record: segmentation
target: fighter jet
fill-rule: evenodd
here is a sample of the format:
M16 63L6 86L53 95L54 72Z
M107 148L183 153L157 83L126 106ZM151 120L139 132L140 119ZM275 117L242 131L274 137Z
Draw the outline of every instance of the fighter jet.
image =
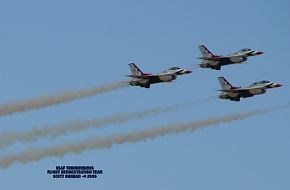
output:
M238 51L234 53L224 56L215 55L203 45L199 45L201 46L198 46L202 55L202 57L197 58L203 60L201 64L198 65L202 68L209 68L217 70L221 70L221 66L223 66L231 64L239 64L247 60L248 57L253 56L264 54L262 53L264 52L252 50L248 48L245 48Z
M283 86L281 84L275 83L265 80L256 82L252 84L248 87L243 88L239 87L235 87L230 84L224 77L218 77L218 79L222 88L223 89L219 90L223 92L219 95L220 100L221 99L228 99L231 101L240 101L240 98L245 98L255 96L253 95L264 94L266 91L266 89L279 87Z
M164 82L170 82L176 79L178 74L179 75L180 75L192 73L192 70L182 69L178 67L173 67L167 70L157 74L151 74L142 72L137 66L136 64L130 62L129 67L131 71L131 75L125 75L133 78L129 83L129 85L134 86L138 86L146 88L150 88L151 83L152 84Z
M265 80L256 82L252 84L248 87L243 88L241 87L235 87L230 84L224 77L218 77L218 79L222 88L222 89L218 91L222 91L222 92L219 96L220 99L228 99L232 101L240 101L240 98L246 98L254 96L260 94L264 94L268 88L276 88L282 86L281 84L275 83Z

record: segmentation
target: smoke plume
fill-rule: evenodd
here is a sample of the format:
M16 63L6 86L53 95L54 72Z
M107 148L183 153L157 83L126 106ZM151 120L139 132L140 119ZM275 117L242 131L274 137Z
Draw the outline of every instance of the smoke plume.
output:
M0 168L7 168L15 162L28 163L28 162L40 160L47 157L62 157L68 153L72 153L79 154L85 150L111 148L115 144L134 143L148 139L153 139L162 136L170 134L176 134L181 132L190 131L194 131L199 128L204 128L213 125L230 122L247 118L248 117L266 113L279 109L286 108L290 106L289 104L286 105L272 108L250 111L246 112L227 115L219 117L212 118L185 123L181 123L155 128L149 130L124 134L105 137L97 139L92 138L81 142L69 144L65 144L52 147L48 148L29 148L17 154L10 154L0 158Z
M108 116L103 118L99 118L87 120L82 120L67 122L61 124L55 125L44 125L40 127L35 127L28 131L21 132L15 131L11 131L3 132L0 136L0 147L4 147L14 143L18 141L28 142L29 141L35 140L42 137L49 137L54 138L58 136L67 134L68 133L81 131L85 130L89 128L98 128L114 124L120 124L132 119L141 119L148 116L152 116L163 113L175 111L182 108L187 107L198 104L207 102L214 99L211 97L195 101L182 104L178 104L165 107L149 109L148 110L122 113L116 115Z
M107 84L97 87L90 88L77 91L69 91L71 92L60 93L56 95L50 96L43 96L25 100L0 105L0 117L6 115L12 114L14 113L27 111L44 107L46 107L63 103L76 100L77 99L79 99L92 96L109 91L111 91L126 87L128 84L120 82L116 82L116 83Z

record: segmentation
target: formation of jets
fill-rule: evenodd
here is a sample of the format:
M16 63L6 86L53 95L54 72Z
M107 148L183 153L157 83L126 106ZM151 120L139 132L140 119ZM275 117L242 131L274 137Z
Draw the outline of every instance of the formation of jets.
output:
M220 70L222 66L233 64L239 64L247 61L248 57L259 55L263 54L263 52L249 49L250 48L245 48L231 54L224 56L214 55L211 51L207 49L205 45L200 45L198 47L203 57L199 57L202 61L199 65L199 67L204 68L208 68L218 70ZM178 67L173 67L162 72L156 74L146 73L142 72L135 63L130 63L129 67L131 71L131 75L125 75L133 78L128 84L132 86L137 86L146 88L150 88L151 84L167 82L171 82L177 78L177 75L183 75L192 73L192 71L187 69L183 69ZM221 99L228 99L232 101L240 101L240 98L244 98L251 97L255 95L264 94L267 89L281 87L281 84L275 83L265 80L256 82L245 88L232 86L224 77L218 77L218 79L222 88L219 97Z

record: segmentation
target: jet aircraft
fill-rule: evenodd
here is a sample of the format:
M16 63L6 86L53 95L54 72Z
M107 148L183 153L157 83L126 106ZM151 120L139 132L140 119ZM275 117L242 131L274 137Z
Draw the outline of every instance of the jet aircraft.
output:
M264 54L262 53L264 52L252 50L248 48L245 48L238 51L234 53L224 56L215 55L203 45L199 45L201 46L198 46L200 51L202 55L203 56L198 58L198 59L202 59L202 63L198 65L202 68L209 68L217 70L220 70L222 66L228 65L231 64L239 64L247 60L248 57L253 56Z
M218 79L222 88L223 89L219 90L223 92L219 95L220 100L221 99L228 99L231 101L240 101L240 98L245 98L255 96L253 95L264 94L266 91L266 89L279 87L283 86L281 84L275 83L265 80L256 82L252 84L248 87L243 88L239 87L235 87L230 84L224 77L218 77Z
M182 69L178 67L173 67L167 70L160 73L154 74L145 73L140 70L136 64L130 62L129 67L131 71L131 75L126 75L133 78L129 83L129 85L134 86L138 86L146 88L150 88L151 83L152 84L166 82L170 82L176 79L177 77L177 75L181 75L193 73L192 72L191 70L183 69Z

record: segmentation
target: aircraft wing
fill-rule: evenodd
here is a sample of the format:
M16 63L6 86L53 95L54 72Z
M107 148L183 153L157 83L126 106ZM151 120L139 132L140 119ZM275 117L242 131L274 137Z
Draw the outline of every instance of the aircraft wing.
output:
M222 61L227 60L232 57L217 56L219 57L199 57L198 59L206 60L211 61Z
M171 76L176 74L172 73L173 74L166 73L161 73L157 74L143 75L136 76L138 75L126 75L126 76L134 78L144 79L157 78L155 77L166 76Z
M251 90L255 90L264 89L264 88L260 86L261 87L254 87L240 88L230 90L230 92L247 92Z
M228 60L232 58L239 57L247 57L243 54L237 54L233 55L224 56L212 57L208 57L210 58L204 57L199 57L198 59L206 60L211 61L223 61Z

